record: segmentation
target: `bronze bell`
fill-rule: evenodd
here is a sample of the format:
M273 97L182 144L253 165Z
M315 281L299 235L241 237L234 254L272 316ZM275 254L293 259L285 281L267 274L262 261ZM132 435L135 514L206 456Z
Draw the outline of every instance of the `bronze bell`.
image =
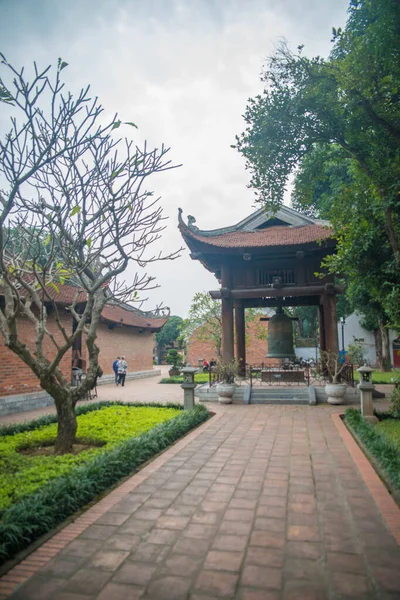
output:
M284 358L295 359L293 340L293 333L292 320L283 311L282 307L278 307L275 315L274 315L269 319L268 328L268 353L265 358Z

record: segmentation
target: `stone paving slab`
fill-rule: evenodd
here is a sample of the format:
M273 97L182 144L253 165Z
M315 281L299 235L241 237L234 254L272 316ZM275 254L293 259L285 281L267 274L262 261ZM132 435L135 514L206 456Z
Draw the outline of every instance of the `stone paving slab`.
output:
M216 407L218 415L185 438L113 492L83 516L84 529L74 531L40 564L31 564L33 576L11 596L15 600L131 600L216 600L221 598L236 600L331 600L351 598L393 600L400 597L400 548L382 516L375 501L331 417L338 410L330 407L231 406Z

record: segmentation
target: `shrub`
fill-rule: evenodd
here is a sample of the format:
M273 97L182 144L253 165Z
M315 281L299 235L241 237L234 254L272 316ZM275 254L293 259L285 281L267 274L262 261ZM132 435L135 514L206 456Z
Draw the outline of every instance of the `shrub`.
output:
M123 441L109 450L98 454L93 459L62 476L48 482L38 491L29 495L3 511L0 523L0 561L5 561L56 526L96 497L100 493L116 483L122 478L133 473L141 464L207 419L207 409L200 405L189 411L182 411L175 417L149 430L138 437L132 437ZM28 423L26 431L33 430L32 424Z
M177 368L181 366L182 366L183 362L181 354L175 349L170 349L167 353L165 357L165 359L166 363L172 365L173 368Z
M366 355L364 346L359 342L355 342L348 345L348 357L351 364L359 365L363 365L365 361Z
M390 398L389 412L394 418L399 419L400 419L400 383L398 380L396 383L393 391Z
M383 470L391 483L396 489L400 489L400 454L397 446L371 424L364 420L360 412L355 409L347 409L345 415L345 424L354 432L376 460Z

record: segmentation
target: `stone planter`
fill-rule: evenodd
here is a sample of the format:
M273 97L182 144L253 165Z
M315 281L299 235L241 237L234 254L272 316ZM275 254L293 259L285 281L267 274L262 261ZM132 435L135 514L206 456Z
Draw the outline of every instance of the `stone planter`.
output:
M327 395L327 400L329 404L336 405L343 404L347 386L346 384L338 384L330 383L325 386L325 391Z
M177 376L179 376L181 374L181 370L178 368L176 368L172 367L168 372L170 377Z
M236 388L236 384L219 383L216 387L217 392L219 396L219 402L225 404L227 404L232 403L233 399L233 395Z

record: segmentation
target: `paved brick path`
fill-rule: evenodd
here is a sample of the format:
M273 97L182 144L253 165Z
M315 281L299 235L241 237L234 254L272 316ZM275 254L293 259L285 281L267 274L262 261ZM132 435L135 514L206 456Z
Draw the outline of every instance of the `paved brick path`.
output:
M224 598L239 600L302 600L351 598L393 600L400 598L400 548L384 522L372 496L330 417L335 409L328 407L217 406L217 416L190 435L187 441L162 455L153 466L133 477L119 489L130 490L56 556L11 597L15 600L184 600L214 600Z

